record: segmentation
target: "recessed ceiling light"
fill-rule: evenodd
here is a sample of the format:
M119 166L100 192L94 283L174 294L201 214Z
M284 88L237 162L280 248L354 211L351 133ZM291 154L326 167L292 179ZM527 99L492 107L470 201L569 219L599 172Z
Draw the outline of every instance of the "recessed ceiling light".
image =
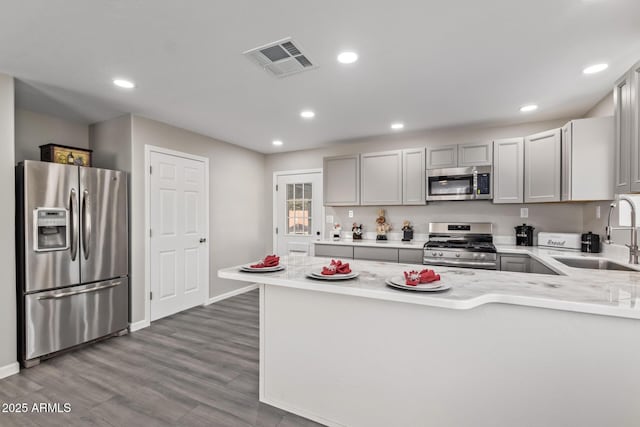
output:
M404 128L404 124L398 122L396 123L391 124L391 129L395 130L399 130Z
M530 104L528 105L522 106L520 109L521 112L530 112L534 111L538 109L538 106L534 104Z
M350 51L345 51L347 52L343 52L338 55L337 60L341 63L346 64L350 64L356 62L358 59L358 54L354 52Z
M584 74L594 74L603 71L608 68L608 64L604 63L600 63L602 64L597 64L586 67L583 71Z
M124 88L130 89L135 88L135 84L132 82L128 80L120 79L114 79L113 82L113 84L119 87Z
M272 144L275 146L281 146L283 145L283 141L279 140L273 140Z
M315 113L313 111L309 110L305 110L300 113L300 116L303 118L309 119L314 117L315 115Z

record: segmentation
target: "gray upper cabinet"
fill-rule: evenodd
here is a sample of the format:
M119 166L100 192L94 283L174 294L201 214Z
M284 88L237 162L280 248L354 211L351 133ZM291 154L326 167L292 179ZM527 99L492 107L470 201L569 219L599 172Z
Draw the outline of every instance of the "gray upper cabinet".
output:
M640 192L640 61L633 66L630 72L630 80L631 84L630 88L632 105L630 110L631 118L631 127L630 131L631 147L630 187L632 192Z
M561 201L613 200L614 154L614 121L612 117L599 117L571 121L562 128L562 182Z
M485 166L491 166L493 163L493 151L491 142L482 142L484 143L462 144L458 145L458 167Z
M524 199L524 138L510 138L497 140L493 142L494 158L493 180L494 190L493 203L497 204L512 203L523 203Z
M401 205L403 202L403 188L402 151L399 150L385 152L361 154L361 205Z
M629 72L616 81L614 88L614 129L615 127L614 142L615 149L614 158L615 166L614 185L615 193L629 193L631 189L630 180L630 164L632 116L631 91L631 73Z
M402 194L402 204L407 205L423 205L426 203L425 160L425 147L413 149L406 149L402 151L402 181L403 185Z
M323 158L323 180L324 204L330 206L351 206L360 204L360 158L359 154L345 156L327 157Z
M543 132L526 137L524 142L525 148L525 203L548 202L556 202L561 200L561 129L554 129L549 131Z
M441 146L427 147L427 169L454 168L458 166L458 145L445 145Z

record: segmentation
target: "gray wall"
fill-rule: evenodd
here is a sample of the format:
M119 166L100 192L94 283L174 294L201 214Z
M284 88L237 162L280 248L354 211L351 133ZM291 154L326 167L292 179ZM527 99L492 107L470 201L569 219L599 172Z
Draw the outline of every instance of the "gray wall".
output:
M14 208L15 204L14 181L15 150L14 109L14 78L0 73L0 144L1 150L0 163L0 198L5 208L0 211L0 271L2 271L2 278L0 289L0 369L17 362L16 334L17 326L16 322L15 245L15 217Z
M610 116L614 115L613 91L605 95L594 107L585 114L584 118L593 117L601 117Z
M131 171L131 143L132 139L131 130L131 125L132 117L129 113L104 122L93 124L89 127L89 146L94 152L94 166L97 167L124 171L130 173Z
M15 109L15 128L16 150L15 155L16 159L16 163L25 160L40 160L40 151L39 146L49 143L54 143L82 148L89 148L89 125L75 122L43 114L21 109Z
M273 173L277 171L317 168L322 168L322 160L324 156L417 147L423 147L429 145L467 143L477 141L489 141L500 138L523 136L565 125L569 118L550 121L538 122L498 127L467 127L398 134L335 143L326 148L268 155L266 159L264 181L265 194L272 194ZM577 232L582 230L583 218L583 204L496 205L486 202L438 202L424 206L400 207L387 207L387 216L396 230L400 229L403 220L408 219L416 224L416 232L425 233L427 222L444 220L454 218L461 221L492 221L496 227L496 234L513 235L513 226L526 221L534 225L537 231L560 231ZM374 220L378 207L356 207L354 220L347 218L348 208L327 208L325 213L334 215L336 221L350 229L350 224L356 220L363 223L367 231L374 231ZM272 200L269 196L265 201L266 228L263 233L266 251L272 250ZM520 207L529 207L529 218L523 221L519 218Z
M217 278L217 269L246 262L264 256L262 234L266 224L264 215L265 197L259 184L264 177L264 155L179 128L141 117L133 116L129 125L125 119L119 119L119 130L115 123L109 133L115 138L126 133L127 125L131 128L131 151L124 149L111 150L112 153L120 153L120 158L110 160L114 164L125 165L130 160L131 212L130 222L131 234L132 323L144 320L145 298L144 292L145 270L144 244L145 240L145 220L144 153L146 144L189 153L209 158L210 176L210 247L210 298L240 288L242 283ZM103 126L92 126L92 136L104 136L107 132ZM106 141L103 137L101 143L94 145L99 152L103 152Z

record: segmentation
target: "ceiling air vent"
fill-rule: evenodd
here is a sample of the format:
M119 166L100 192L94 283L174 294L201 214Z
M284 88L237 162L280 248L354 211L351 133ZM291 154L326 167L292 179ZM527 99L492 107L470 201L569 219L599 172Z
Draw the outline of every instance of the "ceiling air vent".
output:
M275 42L246 51L243 54L250 58L259 65L277 77L283 77L304 71L312 69L317 67L294 41L290 37L282 40Z

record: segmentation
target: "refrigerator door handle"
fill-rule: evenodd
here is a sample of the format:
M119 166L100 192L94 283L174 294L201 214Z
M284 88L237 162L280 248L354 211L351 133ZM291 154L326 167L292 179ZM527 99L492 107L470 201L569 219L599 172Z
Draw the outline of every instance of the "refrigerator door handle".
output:
M83 191L82 208L83 227L82 234L82 242L84 258L86 260L88 260L90 253L90 241L92 229L90 210L90 204L89 193L86 189Z
M122 283L120 281L116 282L110 283L102 285L96 287L85 289L79 291L69 292L57 294L42 296L38 297L38 300L58 299L86 293L96 292L102 290L115 287L120 285Z
M78 249L78 233L79 229L78 218L78 198L77 193L75 188L72 188L70 192L70 199L69 203L70 207L71 225L71 231L70 235L71 241L70 247L71 251L71 260L75 262L76 258Z

